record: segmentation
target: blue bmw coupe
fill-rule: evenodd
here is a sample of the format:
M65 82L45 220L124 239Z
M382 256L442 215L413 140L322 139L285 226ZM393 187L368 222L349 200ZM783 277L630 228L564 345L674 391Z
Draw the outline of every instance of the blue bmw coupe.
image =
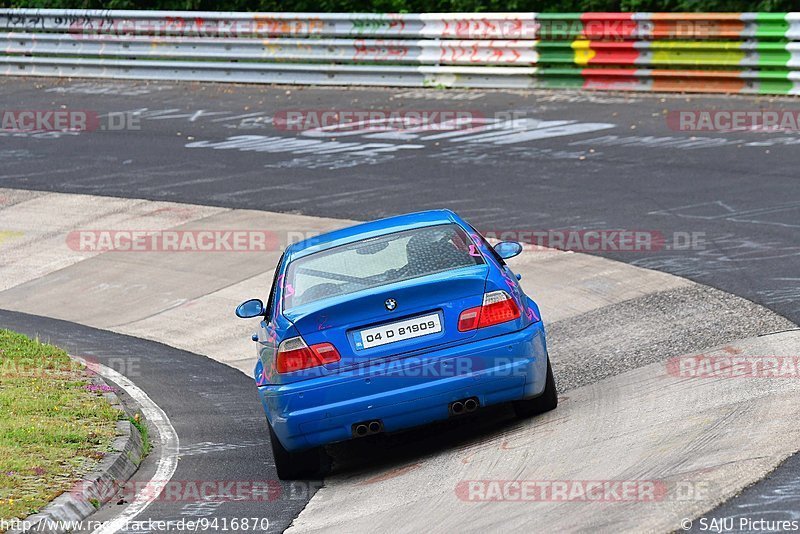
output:
M318 476L324 464L324 445L383 432L394 432L470 413L496 403L512 402L518 416L527 417L557 408L557 396L538 305L523 292L517 277L503 261L519 254L523 247L517 242L502 242L492 247L474 228L450 210L437 210L398 216L338 230L288 246L277 265L267 304L256 298L242 303L235 312L241 318L262 317L259 332L252 337L259 344L255 378L267 418L278 475L282 480Z

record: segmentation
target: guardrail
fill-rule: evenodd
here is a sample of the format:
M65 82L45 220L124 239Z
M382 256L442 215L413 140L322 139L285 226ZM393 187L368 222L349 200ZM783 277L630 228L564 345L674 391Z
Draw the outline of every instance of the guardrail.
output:
M0 9L1 74L25 75L267 83L523 88L548 87L576 87L600 89L800 94L800 52L800 13L718 13L714 14L626 13L546 14L531 13L351 14L285 13L255 13Z

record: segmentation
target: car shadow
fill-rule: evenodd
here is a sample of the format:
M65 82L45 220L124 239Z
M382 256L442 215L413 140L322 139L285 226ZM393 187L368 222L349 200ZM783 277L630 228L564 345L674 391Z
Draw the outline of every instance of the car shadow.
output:
M336 476L361 475L375 473L378 477L390 468L396 468L448 450L464 450L466 455L470 447L504 435L514 433L524 426L532 424L536 419L517 419L510 404L505 404L483 408L473 413L401 432L389 434L378 434L330 445L325 449L332 460L331 470L327 476Z

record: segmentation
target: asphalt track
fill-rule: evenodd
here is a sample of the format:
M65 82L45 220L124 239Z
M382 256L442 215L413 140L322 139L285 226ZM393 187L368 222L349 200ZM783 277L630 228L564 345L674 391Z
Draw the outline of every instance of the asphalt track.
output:
M51 109L61 106L105 112L143 109L140 130L73 135L27 134L3 138L1 186L163 200L360 219L437 206L452 207L484 230L511 231L556 228L630 228L704 234L704 244L689 250L636 253L602 252L606 256L681 275L752 299L798 322L797 235L800 189L793 174L797 161L794 146L800 138L789 134L704 134L693 137L667 128L663 110L765 106L766 100L674 97L552 94L450 93L384 90L349 91L217 86L167 86L152 84L3 80L2 109ZM237 135L296 138L296 133L276 132L269 119L282 109L384 109L395 106L407 108L479 110L484 115L515 110L534 120L567 121L580 125L570 133L555 136L557 124L525 123L503 139L348 139L357 145L328 147L328 153L294 153L272 140L249 138L251 143L275 142L269 150L255 151L209 146ZM769 106L800 108L794 101L780 101ZM248 378L239 376L241 381L253 397ZM364 144L380 142L382 153ZM400 149L382 145L418 145Z
M798 322L800 318L800 286L796 266L800 248L800 183L797 179L799 133L731 133L674 131L668 113L683 110L779 109L800 110L799 101L788 99L579 94L564 91L523 93L380 89L349 90L196 84L178 85L132 82L7 79L0 80L0 109L79 109L99 113L137 111L136 130L100 131L78 135L22 134L2 138L0 186L163 200L361 220L434 207L452 207L482 230L521 232L554 229L629 229L695 236L695 245L686 250L638 252L598 251L602 255L682 276L748 298ZM499 130L427 132L416 134L327 132L322 138L274 127L273 118L290 110L461 110L490 121L516 116L520 121Z

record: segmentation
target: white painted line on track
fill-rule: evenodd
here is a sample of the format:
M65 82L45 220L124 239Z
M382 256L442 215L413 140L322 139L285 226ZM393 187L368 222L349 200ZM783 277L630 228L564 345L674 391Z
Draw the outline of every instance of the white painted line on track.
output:
M137 498L117 517L94 530L92 534L112 534L126 527L128 523L145 510L150 504L156 500L164 488L173 476L177 468L179 448L179 438L167 415L148 395L125 376L112 369L95 362L90 363L79 357L74 357L78 361L119 386L139 404L146 420L154 425L158 432L161 448L161 452L156 470L147 485L148 491L143 492L143 497Z

